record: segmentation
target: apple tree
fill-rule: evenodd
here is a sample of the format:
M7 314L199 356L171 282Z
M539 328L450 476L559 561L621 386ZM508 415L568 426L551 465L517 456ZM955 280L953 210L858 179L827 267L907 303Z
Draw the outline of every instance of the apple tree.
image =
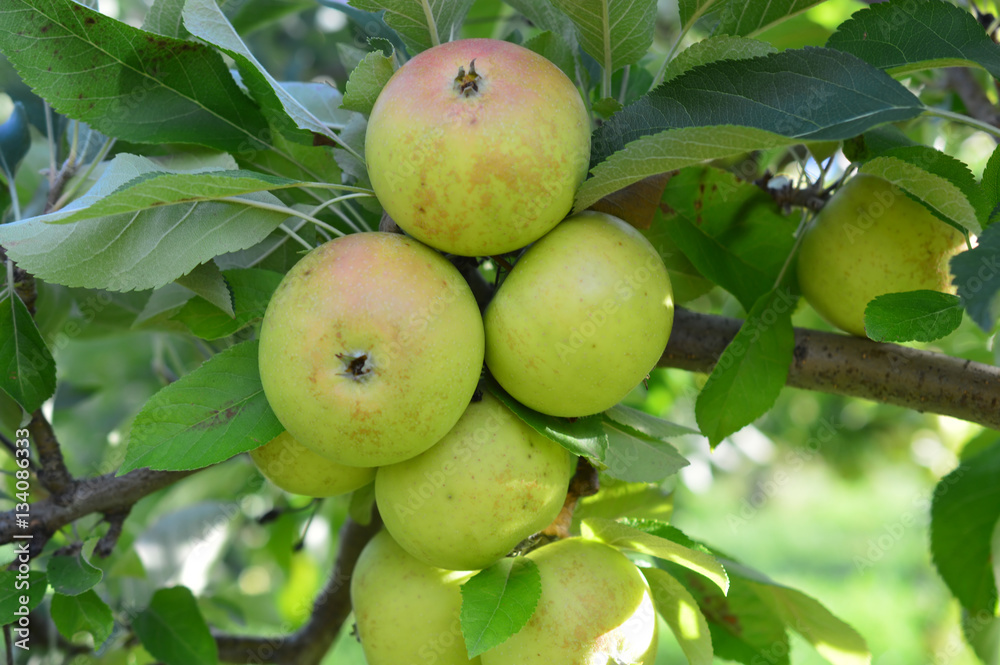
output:
M977 0L132 0L4 0L0 5L0 444L0 622L6 662L94 664L337 663L666 663L1000 664L1000 374L995 336L1000 304L1000 3ZM483 111L469 118L442 104L415 65L453 49L444 90ZM405 368L365 411L354 400L389 365ZM351 335L392 328L388 364ZM508 243L504 223L548 221ZM492 52L518 52L519 64L490 71ZM328 338L313 330L336 318Z

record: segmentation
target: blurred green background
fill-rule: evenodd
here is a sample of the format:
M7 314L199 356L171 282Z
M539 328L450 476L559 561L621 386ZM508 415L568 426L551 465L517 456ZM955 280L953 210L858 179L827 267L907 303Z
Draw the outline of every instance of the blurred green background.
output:
M956 466L961 449L976 438L998 436L961 421L838 397L785 389L773 411L710 452L706 440L690 436L678 443L692 464L667 486L674 491L673 523L692 536L729 553L777 580L813 595L867 639L877 665L970 665L976 661L960 635L958 608L934 570L928 548L929 501L936 481ZM335 529L348 512L348 498L328 499L316 509L304 497L290 497L264 483L245 455L191 477L137 505L114 554L104 562L106 589L117 597L120 619L145 606L153 589L176 582L187 585L201 598L203 614L215 628L243 633L281 635L303 622L327 576L337 544ZM114 471L123 456L129 419L168 378L188 372L215 350L206 344L168 333L115 332L142 308L144 294L117 294L94 315L69 304L66 288L45 286L40 299L42 330L53 340L76 324L79 328L56 353L61 382L52 417L72 471L79 476ZM257 56L278 80L328 79L341 87L364 46L363 34L340 13L310 0L241 0L234 19ZM632 406L692 426L694 397L705 377L674 370L658 370L628 398ZM822 43L831 29L864 4L853 0L831 0L762 36L783 48ZM923 140L968 162L979 177L994 143L964 128L926 123ZM994 364L993 340L968 323L933 349ZM496 18L508 15L495 0L477 2L468 22L468 35L487 36L519 27ZM100 10L139 26L148 6L142 0L100 0ZM325 662L340 665L361 664L365 661L348 625ZM662 59L673 39L675 5L662 1L655 49ZM730 298L715 290L690 305L693 309L741 314ZM71 663L152 663L141 653L118 651L97 657L79 656ZM685 662L667 629L662 626L660 663ZM810 646L797 639L791 660L799 665L825 662ZM794 319L797 326L827 328L813 312L803 305ZM277 506L280 517L261 525L258 519ZM97 521L92 517L76 526L83 535ZM10 418L9 406L0 402L0 419Z

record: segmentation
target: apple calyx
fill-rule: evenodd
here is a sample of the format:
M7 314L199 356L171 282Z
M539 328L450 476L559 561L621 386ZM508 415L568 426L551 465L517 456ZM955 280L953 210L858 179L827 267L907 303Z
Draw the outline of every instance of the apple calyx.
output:
M349 353L339 353L335 356L344 363L344 370L338 374L359 382L364 380L370 376L374 370L374 364L369 356L366 352L353 352Z
M466 97L470 97L479 93L479 83L480 77L475 70L475 58L470 63L468 73L463 66L459 68L458 73L454 80L455 84L455 88L458 93Z

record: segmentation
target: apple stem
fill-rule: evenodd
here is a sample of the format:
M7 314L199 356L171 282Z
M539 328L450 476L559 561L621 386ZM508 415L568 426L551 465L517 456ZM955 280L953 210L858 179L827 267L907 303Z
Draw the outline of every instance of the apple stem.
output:
M367 353L360 352L358 353L339 353L335 356L344 363L344 371L339 374L357 381L361 381L368 377L374 370L374 364Z
M464 67L461 66L455 79L455 86L457 91L465 97L471 97L479 92L478 82L480 77L475 70L475 59L473 59L470 64L467 74Z
M600 483L598 473L585 457L578 458L576 473L570 481L566 499L560 512L550 525L540 534L558 539L567 538L571 535L570 531L574 512L581 498L595 494L600 490Z

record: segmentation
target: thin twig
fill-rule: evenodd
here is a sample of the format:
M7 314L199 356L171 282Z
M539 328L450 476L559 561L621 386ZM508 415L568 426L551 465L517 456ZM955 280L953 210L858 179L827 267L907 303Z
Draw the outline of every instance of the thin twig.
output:
M18 457L16 452L18 449L12 441L0 432L0 443L11 452L11 455L16 458ZM33 460L28 456L28 470L34 473L37 472L37 467Z
M381 529L381 522L375 514L370 524L362 525L348 518L339 532L339 549L333 571L326 585L314 602L313 610L307 623L294 633L286 636L264 637L216 634L220 661L232 663L269 663L277 665L317 665L321 662L340 631L351 610L350 593L350 579L359 556L365 545Z
M94 554L101 558L106 558L111 554L121 535L124 523L130 512L132 506L128 506L123 509L118 511L105 513L105 518L109 526L108 530L100 539L94 549Z
M14 665L13 646L11 635L11 625L6 623L3 627L3 634L6 657L6 662L10 665Z

